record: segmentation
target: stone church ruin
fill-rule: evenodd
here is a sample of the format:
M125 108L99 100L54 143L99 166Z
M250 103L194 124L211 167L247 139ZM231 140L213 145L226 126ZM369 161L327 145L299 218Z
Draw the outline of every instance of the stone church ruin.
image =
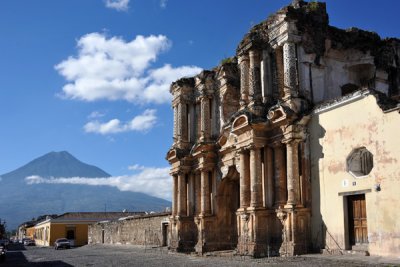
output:
M173 205L170 220L170 248L177 251L195 251L199 253L220 250L235 249L238 254L259 257L270 255L291 256L322 249L330 254L347 250L364 251L376 255L400 255L400 224L396 214L400 214L400 167L400 140L397 135L400 129L400 39L382 39L375 33L353 28L344 30L329 26L325 3L294 1L291 5L283 8L250 30L238 45L235 57L228 59L212 70L205 70L195 77L180 79L171 85L172 103L174 118L173 144L167 154L173 182Z

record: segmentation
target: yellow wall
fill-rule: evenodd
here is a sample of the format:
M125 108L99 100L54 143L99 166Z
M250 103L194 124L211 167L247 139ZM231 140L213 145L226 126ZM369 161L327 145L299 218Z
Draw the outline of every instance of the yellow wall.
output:
M53 246L56 239L61 238L66 238L67 234L67 228L75 228L75 241L74 246L80 246L84 245L88 243L88 223L58 223L48 222L39 225L35 225L36 235L35 241L37 245L42 246ZM44 235L44 231L46 230L46 226L49 230L47 235Z
M25 236L28 238L29 238L33 239L34 237L35 229L33 226L31 227L26 228L26 232Z
M400 135L400 116L399 111L384 113L379 107L373 94L360 100L325 112L314 114L309 124L310 138L313 196L312 233L314 242L319 240L321 244L330 249L349 249L349 243L346 230L346 197L340 194L361 190L371 191L365 193L366 203L369 249L370 255L395 256L400 255L400 221L397 216L400 212ZM373 155L373 169L368 175L356 178L346 171L346 159L352 150L361 147L366 147ZM381 185L381 191L376 191L374 185Z
M80 246L84 245L88 243L88 224L76 224L70 223L54 224L54 222L51 226L50 243L54 244L55 240L59 238L66 238L67 228L70 227L75 227L75 246Z

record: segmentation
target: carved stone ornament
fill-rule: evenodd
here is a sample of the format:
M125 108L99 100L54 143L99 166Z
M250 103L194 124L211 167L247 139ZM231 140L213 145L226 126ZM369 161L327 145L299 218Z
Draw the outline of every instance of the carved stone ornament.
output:
M268 112L267 117L272 123L276 123L284 120L287 118L287 114L285 110L282 106L277 106L279 107L272 107Z
M223 166L222 168L221 166L221 170L220 168L222 174L222 178L223 180L226 176L227 178L227 175L229 171L229 166Z
M287 214L283 209L279 209L277 210L276 211L277 217L281 222L284 226L284 224L287 218Z
M240 216L242 221L247 222L249 219L249 215L247 214L243 214Z

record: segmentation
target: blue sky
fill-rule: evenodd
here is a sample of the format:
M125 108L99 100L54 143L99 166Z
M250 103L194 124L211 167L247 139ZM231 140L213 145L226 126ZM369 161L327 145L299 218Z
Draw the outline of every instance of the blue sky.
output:
M168 84L182 75L193 75L201 69L209 69L217 65L223 58L234 55L236 46L251 26L261 21L284 5L290 4L291 0L208 0L198 1L164 0L0 0L0 102L0 174L11 171L35 158L51 151L68 151L82 161L95 165L115 176L109 183L123 190L138 190L150 193L162 187L158 195L168 199L170 195L170 183L165 155L172 142L172 115L168 92ZM394 0L369 1L327 0L327 6L331 25L346 28L353 26L376 32L383 37L400 37L398 10L400 10L400 1Z

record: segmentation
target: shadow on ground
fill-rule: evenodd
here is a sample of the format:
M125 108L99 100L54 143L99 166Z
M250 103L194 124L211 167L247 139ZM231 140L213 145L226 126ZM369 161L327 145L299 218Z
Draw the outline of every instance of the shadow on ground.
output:
M33 262L29 262L26 258L23 252L23 251L27 251L23 244L16 243L18 244L9 244L5 260L1 261L0 262L0 267L56 267L69 267L73 266L62 261L53 261Z

